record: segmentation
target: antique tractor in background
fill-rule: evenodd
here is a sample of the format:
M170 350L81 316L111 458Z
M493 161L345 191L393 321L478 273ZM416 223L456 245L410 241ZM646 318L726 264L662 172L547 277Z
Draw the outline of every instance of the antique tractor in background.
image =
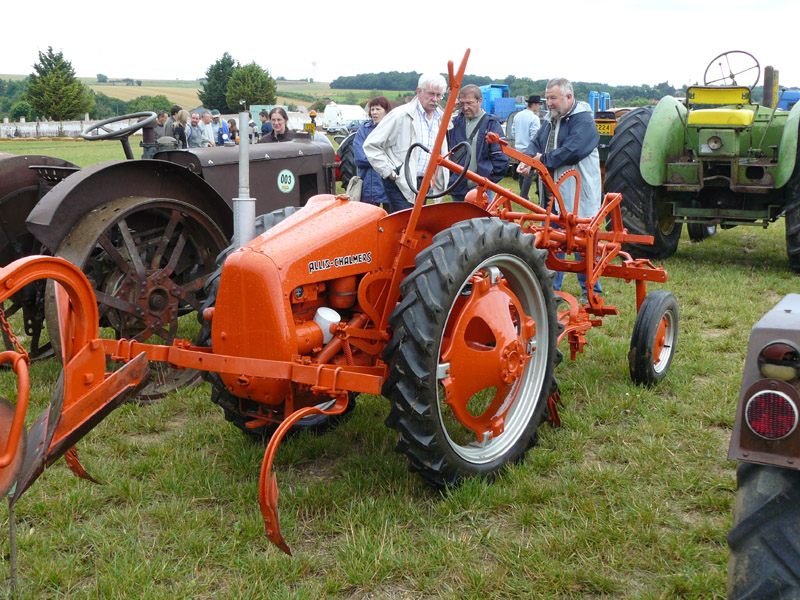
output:
M620 251L623 243L647 244L647 236L630 235L623 229L618 194L608 194L598 215L591 219L577 217L580 183L578 172L572 170L555 183L541 163L510 148L497 135L489 140L509 155L534 167L552 196L543 208L473 173L441 153L446 128L441 128L432 150L414 144L408 151L432 153L413 208L388 215L379 207L328 194L315 195L300 210L283 209L259 220L260 235L228 253L220 270L208 279L200 346L178 338L164 347L133 340L99 339L93 289L79 269L57 257L28 257L0 270L0 300L36 278L56 279L58 318L64 363L63 381L50 407L26 433L24 428L25 402L4 403L0 416L0 498L13 487L12 506L47 466L66 452L71 469L85 476L72 445L145 380L148 362L206 371L213 384L213 400L223 407L226 417L245 432L268 440L258 487L268 539L288 553L277 519L277 483L271 467L281 439L293 425L316 427L351 409L357 393L383 394L392 405L386 424L399 432L397 450L407 456L411 469L435 486L452 486L469 477L492 477L534 447L543 418L558 424L558 389L553 371L561 358L557 344L566 339L572 360L585 349L586 333L618 310L591 292L597 277L615 277L635 282L637 314L628 357L631 376L637 384L654 385L667 375L674 355L678 332L678 307L674 296L663 289L647 294L646 283L666 281L666 271ZM457 175L454 187L466 176L478 185L466 203L425 204L431 182L442 167ZM581 305L570 293L552 291L553 269L587 274L590 302ZM457 72L449 62L450 93L442 121L449 122L467 63L468 50ZM575 177L575 213L566 212L561 184ZM0 359L12 362L22 374L25 362L20 349ZM104 373L106 357L125 365L116 372ZM25 372L19 377L20 397L27 388ZM575 259L558 258L559 252L579 253ZM558 312L557 300L568 303Z
M637 108L621 118L611 142L606 167L605 191L622 193L622 220L629 232L654 236L654 245L625 245L633 255L658 259L670 256L676 250L684 222L692 240L699 241L715 233L717 226L725 229L740 225L766 226L784 214L786 221L786 241L790 267L800 272L800 157L797 153L800 104L787 113L777 109L778 98L773 93L774 81L771 67L766 67L765 102L761 105L751 103L751 93L760 76L760 66L751 54L733 50L716 57L705 70L704 85L688 87L685 98L664 97L656 107Z
M741 461L737 469L738 488L732 529L729 533L728 594L731 599L760 598L800 598L800 446L800 431L797 427L800 414L800 294L788 294L754 326L751 333L728 459Z
M81 268L89 278L100 306L101 325L114 328L117 337L144 341L153 336L168 344L177 337L179 316L200 308L205 299L204 283L217 267L215 259L230 243L233 230L232 203L238 192L238 147L218 147L158 152L153 160L126 160L106 162L81 169L73 164L53 157L0 155L0 265L7 265L15 259L32 254L50 253L63 257ZM312 195L335 192L333 148L304 138L299 134L297 143L250 146L251 189L258 199L259 213L287 206L301 207ZM21 290L6 308L8 317L22 309L30 356L47 355L51 347L43 333L46 315L43 284ZM83 135L88 139L120 139L129 159L133 157L127 137L142 127L145 139L153 136L154 113L140 113L116 117L99 123ZM142 396L154 397L183 384L198 374L155 366L157 374ZM119 129L111 128L123 121L133 121ZM7 349L13 348L4 334Z

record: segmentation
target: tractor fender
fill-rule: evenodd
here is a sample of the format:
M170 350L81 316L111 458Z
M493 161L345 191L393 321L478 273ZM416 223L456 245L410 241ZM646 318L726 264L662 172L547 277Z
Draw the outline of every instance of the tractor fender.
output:
M63 180L41 199L28 216L26 223L30 232L51 251L55 252L61 242L75 225L90 211L118 198L134 196L153 198L168 198L183 201L200 209L214 221L228 238L233 235L233 210L211 185L185 167L161 160L131 160L127 161L110 161L87 167Z
M775 177L775 188L781 188L786 184L794 171L796 163L797 157L798 133L800 129L800 103L796 103L790 111L784 126L779 146L778 159L778 166Z
M669 159L679 157L682 153L684 148L685 128L684 124L687 118L687 109L681 101L671 96L664 96L655 108L646 131L642 146L640 165L640 171L644 180L651 186L660 186L665 183L666 171L666 165Z

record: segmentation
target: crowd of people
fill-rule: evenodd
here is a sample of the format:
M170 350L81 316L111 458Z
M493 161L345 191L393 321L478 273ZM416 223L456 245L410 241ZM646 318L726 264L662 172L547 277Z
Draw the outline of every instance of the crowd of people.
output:
M441 152L459 148L455 159L471 171L496 183L508 174L509 160L499 144L487 142L487 133L494 133L504 140L505 134L499 119L482 108L482 93L477 85L465 85L460 89L454 114L449 123L443 123L442 100L448 84L441 74L423 74L419 79L415 97L411 101L393 108L387 97L379 96L368 101L367 108L370 119L357 130L353 143L354 161L362 184L360 200L394 212L412 207L424 176L431 154L418 147L409 155L408 151L415 143L431 150L441 127L448 128ZM545 93L547 112L540 122L541 96L532 94L527 100L526 107L515 116L511 132L516 149L540 161L556 182L568 169L576 169L581 177L578 217L592 217L600 210L602 195L598 148L599 136L589 104L575 99L572 84L565 78L554 78L547 83ZM238 142L240 133L235 119L225 121L217 110L190 113L175 104L169 113L161 110L156 119L156 137L175 137L179 148L213 147ZM260 127L250 119L248 135L253 142L270 143L290 142L297 137L288 124L288 114L282 107L259 112ZM527 199L535 174L528 164L519 163L519 196ZM430 189L435 197L448 187L449 170L438 168ZM450 193L453 202L462 202L477 184L465 178ZM573 177L564 181L561 190L565 208L572 212L575 181ZM564 273L557 272L553 288L560 290ZM586 297L585 277L578 275L584 301ZM599 281L592 290L596 294L603 294ZM324 135L317 133L314 138L330 142Z

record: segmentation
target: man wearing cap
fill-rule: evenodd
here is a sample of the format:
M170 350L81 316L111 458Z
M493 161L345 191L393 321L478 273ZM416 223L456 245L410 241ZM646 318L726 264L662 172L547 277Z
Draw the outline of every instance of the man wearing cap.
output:
M230 141L230 135L228 126L225 120L220 118L220 111L216 109L211 110L213 138L216 140L216 146L223 146L225 142Z
M521 152L525 152L529 144L535 137L540 127L540 121L538 115L541 105L541 99L539 95L531 95L527 100L527 108L519 112L515 117L513 121L511 134L514 140L515 149ZM532 172L524 176L520 175L519 180L520 196L526 199L529 199L529 191L533 182L534 173Z

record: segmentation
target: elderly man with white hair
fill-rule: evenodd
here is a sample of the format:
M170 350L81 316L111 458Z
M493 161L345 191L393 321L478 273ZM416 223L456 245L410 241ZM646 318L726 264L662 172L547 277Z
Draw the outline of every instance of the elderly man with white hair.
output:
M424 74L419 78L416 98L405 105L391 110L365 140L363 148L368 161L383 180L384 190L389 201L391 212L411 207L415 199L413 192L406 181L404 161L408 150L414 143L420 143L431 151L440 128L448 124L442 122L443 112L439 104L447 88L447 83L441 74ZM409 160L409 168L418 189L428 164L430 154L416 148ZM447 187L449 171L440 168L432 187L437 194ZM445 139L442 152L448 151Z

